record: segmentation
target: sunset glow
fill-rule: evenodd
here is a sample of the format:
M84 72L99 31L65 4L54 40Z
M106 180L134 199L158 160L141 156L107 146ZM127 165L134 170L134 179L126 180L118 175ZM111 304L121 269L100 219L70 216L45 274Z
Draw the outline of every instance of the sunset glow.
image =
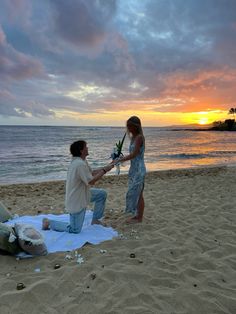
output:
M201 118L200 119L198 122L200 125L204 125L209 123L209 121L207 117L203 118L205 117Z
M2 0L0 6L0 58L2 62L0 70L0 124L81 125L106 125L123 126L130 115L139 115L144 126L164 126L193 124L204 125L229 118L228 113L229 108L236 107L236 65L235 61L236 41L236 1L229 1L226 6L224 1L218 1L214 6L214 15L212 9L212 0L186 1L184 14L182 8L181 1L136 1L132 0L108 1L53 1L21 0L16 7L9 0ZM43 30L38 26L43 24Z

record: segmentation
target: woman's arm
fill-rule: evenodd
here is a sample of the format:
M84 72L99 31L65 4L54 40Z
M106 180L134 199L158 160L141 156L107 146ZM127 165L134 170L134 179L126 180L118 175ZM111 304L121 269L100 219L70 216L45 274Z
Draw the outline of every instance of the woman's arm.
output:
M139 154L141 146L143 145L143 142L144 140L142 135L138 135L135 139L135 146L133 152L128 155L124 156L119 159L120 162L122 162L130 160L134 158Z

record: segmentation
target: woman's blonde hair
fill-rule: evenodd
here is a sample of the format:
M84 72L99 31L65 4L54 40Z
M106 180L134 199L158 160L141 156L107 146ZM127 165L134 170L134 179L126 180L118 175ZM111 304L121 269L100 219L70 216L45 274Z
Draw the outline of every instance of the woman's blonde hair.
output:
M136 129L137 133L143 135L142 124L141 126L141 121L137 116L133 116L129 118L126 123L127 126L130 125L134 126Z

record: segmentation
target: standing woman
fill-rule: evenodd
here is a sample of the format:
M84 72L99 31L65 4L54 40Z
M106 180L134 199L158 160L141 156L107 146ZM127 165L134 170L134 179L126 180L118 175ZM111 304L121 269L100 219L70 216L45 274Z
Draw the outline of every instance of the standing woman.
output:
M136 116L131 116L127 121L127 130L130 136L131 141L129 148L129 155L120 158L121 163L122 162L130 160L131 162L129 171L128 176L128 190L126 196L126 213L132 213L134 216L127 221L127 223L133 223L142 222L144 210L144 200L143 196L145 173L146 175L146 169L144 161L145 141L142 128L140 119Z

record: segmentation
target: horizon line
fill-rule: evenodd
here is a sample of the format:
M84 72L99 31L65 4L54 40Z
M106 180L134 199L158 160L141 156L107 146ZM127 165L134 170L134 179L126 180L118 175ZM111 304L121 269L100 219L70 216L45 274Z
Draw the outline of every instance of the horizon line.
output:
M0 124L0 127L11 127L9 126L18 127L94 127L92 128L96 127L105 128L107 127L112 128L119 128L126 127L123 125L112 126L108 125L59 125L35 124ZM200 125L202 124L182 124L184 125L177 124L179 125L175 125L157 126L141 126L144 128L163 128L184 127L197 126L201 128L207 127L213 124Z
M53 125L41 124L43 125L37 124L0 124L0 127L7 126L17 126L28 127L26 126L33 127L104 127L102 128L108 127L113 128L117 128L126 127L123 125L112 126L108 125ZM157 127L162 128L169 127L173 127L174 125L170 126L143 126L141 127L146 128L150 127L153 128Z

